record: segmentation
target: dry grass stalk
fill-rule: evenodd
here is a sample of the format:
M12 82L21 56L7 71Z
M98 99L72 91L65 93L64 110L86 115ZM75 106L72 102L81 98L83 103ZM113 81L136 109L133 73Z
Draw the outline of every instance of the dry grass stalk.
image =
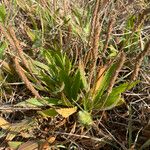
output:
M93 41L93 48L91 49L92 57L92 62L93 64L92 63L91 71L89 79L89 83L91 83L91 79L92 80L96 65L98 53L99 42L100 30L100 28L102 27L98 26L97 27L95 30L95 35L93 39L94 43Z
M91 45L91 47L88 54L86 55L88 55L87 59L92 59L92 64L91 71L89 79L89 82L90 84L93 77L94 72L96 65L98 53L99 42L100 38L101 27L100 22L100 15L99 10L100 12L100 7L101 1L99 0L97 0L95 4L95 7L93 15L93 19L91 25L91 32L89 44Z
M68 28L67 39L69 42L72 37L71 38L72 33L71 35L72 31L72 27L70 23L68 26Z
M70 1L68 0L63 0L63 9L65 17L69 12L70 10Z
M146 8L148 9L143 10L143 12L139 14L139 17L137 22L135 26L134 27L132 32L134 33L143 23L146 17L150 12L150 8Z
M39 85L40 85L40 83L36 78L32 72L30 65L29 66L28 62L24 56L23 50L21 46L20 47L20 43L16 37L14 30L11 26L10 28L9 26L8 31L10 34L10 35L12 38L14 42L18 55L21 59L23 63L23 64L29 71L29 72Z
M104 102L102 108L104 106L106 102L108 97L112 91L114 85L120 71L125 61L126 57L125 53L123 52L121 52L120 57L118 61L118 62L115 72L113 74L111 79L107 90L107 94ZM105 113L105 111L103 111L101 117L100 121L102 119Z
M89 51L87 52L87 56L86 54L84 61L85 63L85 66L90 59L91 59L91 55L93 50L94 38L93 40L94 36L94 35L96 31L95 31L98 26L100 26L99 20L99 16L100 17L98 13L99 13L100 7L101 0L100 2L100 0L96 0L95 5L94 11L92 17L93 15L91 23L91 30L90 28L91 31L90 32L88 45L89 47Z
M15 33L12 27L10 27L9 26L8 31L10 34L10 35L14 42L13 42L16 48L18 55L22 60L25 67L28 68L29 68L28 65L28 61L27 63L25 56L24 58L22 47L21 49L20 43L16 37Z
M95 25L94 36L93 35L92 48L91 50L92 54L92 60L93 58L95 62L97 59L98 52L99 42L100 36L101 26L99 21L99 17L100 17L98 13L97 21Z
M53 0L53 11L56 12L57 8L57 0Z
M140 70L140 67L142 63L143 59L147 54L150 50L150 39L146 44L144 50L136 57L135 62L135 66L133 72L131 76L131 80L135 80L137 77Z
M120 71L125 61L126 57L125 53L123 52L121 52L120 57L118 61L118 63L115 71L112 76L111 80L109 84L109 86L107 90L107 94L109 95L112 91L112 89L114 85Z
M148 9L143 10L143 12L139 14L139 16L137 22L134 26L132 32L130 36L130 38L129 38L125 41L126 42L122 44L120 48L120 51L122 51L125 45L129 44L128 43L131 39L136 31L137 30L138 30L143 23L146 17L150 12L150 8L146 8Z
M106 37L106 39L103 50L102 49L102 53L104 56L106 49L107 51L108 45L110 38L113 28L113 27L115 20L113 16L112 15L110 16L111 18L108 25L108 29Z
M0 107L0 111L4 112L8 112L21 111L34 110L41 110L41 108L35 107L28 107L24 108L26 107L22 107L8 106L4 106L4 105Z
M42 6L46 8L49 8L49 5L47 1L45 0L40 0L41 7Z
M14 44L13 40L8 33L7 29L3 27L3 26L0 22L0 29L1 31L5 36L10 43L13 48L15 48L15 44Z
M96 0L95 5L94 11L92 16L93 16L91 24L91 30L89 40L89 45L91 45L91 41L92 41L95 28L95 26L98 20L97 20L99 9L100 11L100 0Z
M85 66L89 60L90 62L91 60L90 69L91 67L90 71L91 70L89 77L89 83L91 83L94 73L96 66L98 56L98 52L100 36L101 28L102 24L100 23L103 21L100 21L100 10L101 8L105 8L106 4L110 1L106 0L102 1L101 0L97 0L95 3L95 6L93 14L93 18L91 24L91 29L89 41L89 47L90 47L88 52L85 58Z
M18 74L24 82L27 87L32 93L34 95L35 95L36 98L41 99L41 97L38 92L37 89L36 91L32 84L28 79L25 74L21 66L20 65L17 57L15 57L14 60L16 66L16 70L18 73Z
M31 82L29 81L24 72L22 68L19 63L19 58L18 60L17 54L13 60L15 64L16 68L16 70L18 73L18 74L24 82L28 89L32 92L34 96L40 99L41 99L40 95L39 94L33 86ZM13 48L15 52L17 49L17 52L21 58L21 59L25 61L22 62L25 63L27 62L23 59L25 59L22 55L22 50L16 37L12 28L11 31L12 35L10 36L8 33L7 28L6 30L0 22L0 28L2 32L9 42ZM10 37L13 35L14 35L14 37ZM26 65L28 64L24 64Z

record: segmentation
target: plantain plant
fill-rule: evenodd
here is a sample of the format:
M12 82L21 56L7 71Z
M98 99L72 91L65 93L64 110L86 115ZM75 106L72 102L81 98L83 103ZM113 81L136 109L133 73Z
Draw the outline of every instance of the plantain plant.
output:
M91 114L93 110L102 110L100 111L112 109L117 106L126 103L121 95L121 94L127 90L128 90L135 86L139 82L137 81L131 83L129 82L121 83L115 87L113 82L113 85L111 91L108 91L110 88L113 77L114 78L116 71L118 67L118 60L110 65L104 66L101 68L95 80L93 85L88 84L88 73L91 71L86 72L80 60L79 64L76 67L70 59L69 59L67 55L59 50L49 50L45 49L41 51L44 58L43 63L33 60L29 57L30 67L34 75L35 75L38 81L40 81L40 86L43 88L38 87L36 82L29 77L33 82L34 86L39 90L43 91L47 93L48 97L43 97L42 100L30 99L20 103L16 106L29 106L33 105L38 106L49 105L54 107L51 109L40 111L40 114L48 116L59 114L63 116L68 116L77 111L76 108L80 109L79 114L79 119L83 124L90 125L92 122L92 118ZM68 111L69 115L64 114ZM87 118L84 117L87 116Z

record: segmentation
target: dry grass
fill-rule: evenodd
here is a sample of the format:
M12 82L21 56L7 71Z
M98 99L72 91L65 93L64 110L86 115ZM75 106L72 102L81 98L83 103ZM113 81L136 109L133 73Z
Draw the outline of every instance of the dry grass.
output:
M150 83L149 50L150 44L149 31L150 5L149 1L134 0L130 1L122 0L117 1L101 0L82 1L56 0L51 1L41 0L37 2L33 2L25 0L17 0L14 2L6 0L2 0L0 3L4 5L7 13L4 22L0 19L0 38L2 45L0 42L0 55L4 45L3 55L0 59L0 129L0 149L12 149L12 142L17 145L22 144L19 149L28 149L28 146L32 146L32 149L88 149L94 150L103 149L121 149L125 150L130 149L149 149L150 129L150 102ZM110 82L102 97L107 100L113 89L121 84L138 79L140 81L132 90L128 90L120 95L125 99L125 103L119 106L116 103L113 108L107 111L100 111L94 108L88 112L92 117L93 121L90 126L83 125L78 117L78 110L83 111L86 104L89 107L92 103L91 97L98 92L98 88L102 83L103 78L109 67L116 63L116 70L111 74ZM69 73L71 77L71 81L68 80L68 87L64 83L60 85L56 79L50 82L44 82L47 78L43 80L42 75L47 75L48 71L45 64L46 60L43 56L44 49L59 50L55 60L62 63L59 68L54 68L53 71L57 70L55 76L63 66L68 72L69 65L65 63L66 54L71 62L72 67ZM82 70L82 77L86 77L88 87L84 89L79 89L77 99L69 99L74 93L65 94L70 90L72 85L79 80L77 74L78 67ZM23 107L18 104L31 98L37 98L36 105ZM50 104L45 101L44 97L49 97L52 101L60 99L63 101L63 105L58 103ZM77 108L74 114L70 113L69 117L63 117L63 115L57 114L56 110L60 109L63 114ZM75 93L79 85L73 89ZM52 53L51 61L55 57ZM3 15L0 9L0 17ZM64 79L68 79L66 73ZM48 74L49 78L53 74ZM56 89L51 92L52 88ZM80 102L84 99L84 103ZM147 142L146 146L143 144Z

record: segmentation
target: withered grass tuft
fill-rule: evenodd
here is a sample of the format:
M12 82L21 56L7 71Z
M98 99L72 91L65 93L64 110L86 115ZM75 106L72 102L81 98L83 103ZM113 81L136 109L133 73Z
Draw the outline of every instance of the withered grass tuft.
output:
M0 105L0 142L1 140L0 148L5 149L40 149L112 149L141 149L149 149L150 145L149 136L149 130L150 126L149 122L150 110L149 102L150 72L149 62L150 42L149 32L150 14L150 5L149 1L139 1L121 0L117 1L103 0L93 0L87 1L75 0L71 1L67 0L55 0L51 1L41 0L17 0L13 1L5 0L0 1Z

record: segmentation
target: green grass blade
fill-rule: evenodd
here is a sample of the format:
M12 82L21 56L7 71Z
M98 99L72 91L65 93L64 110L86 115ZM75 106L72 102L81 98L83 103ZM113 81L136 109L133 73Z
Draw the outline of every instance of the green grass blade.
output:
M150 139L148 139L141 147L139 150L146 150L146 147L147 149L150 145Z
M71 95L72 99L76 100L78 95L81 88L81 78L80 73L78 70L76 74L75 74L73 82L71 88Z
M94 95L93 104L95 106L100 103L100 100L104 92L107 88L110 82L112 75L116 68L116 64L114 64L108 69L109 70L105 72L107 73L105 73L100 86L98 91L96 95Z

